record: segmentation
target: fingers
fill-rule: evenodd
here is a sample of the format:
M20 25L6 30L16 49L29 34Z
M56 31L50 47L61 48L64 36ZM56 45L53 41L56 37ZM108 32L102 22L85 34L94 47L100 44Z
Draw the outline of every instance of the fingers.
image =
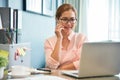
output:
M58 31L62 31L60 30L64 29L64 26L58 23L56 27L57 32Z
M65 29L63 27L63 25L59 24L57 24L55 30L55 34L56 34L58 38L62 38L62 35L61 30Z

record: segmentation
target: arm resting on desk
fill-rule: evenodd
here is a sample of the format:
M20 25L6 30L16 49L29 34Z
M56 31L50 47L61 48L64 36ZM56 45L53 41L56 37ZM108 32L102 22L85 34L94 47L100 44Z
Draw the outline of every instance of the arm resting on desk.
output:
M67 64L59 66L59 68L57 69L64 70L75 70L76 69L73 63L68 63L70 64Z

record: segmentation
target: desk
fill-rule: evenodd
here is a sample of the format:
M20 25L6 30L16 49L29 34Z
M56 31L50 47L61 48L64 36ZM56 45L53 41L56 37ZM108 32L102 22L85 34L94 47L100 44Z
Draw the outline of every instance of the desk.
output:
M66 79L66 80L120 80L119 77L115 77L115 76L114 77L86 78L85 79L76 79L77 78L70 77L62 74L61 74L61 70L52 70L52 72L50 74L42 74L42 75L51 75L51 76L55 76ZM4 78L2 80L7 80L8 76L5 73ZM36 75L30 75L34 77L35 76L38 75L39 77L41 76L40 74L36 74ZM21 80L26 80L26 79L21 79ZM14 80L14 79L13 79ZM27 79L28 80L28 79ZM48 80L49 80L49 79ZM51 80L51 79L50 80Z
M51 74L48 75L52 75L64 78L68 80L120 80L119 77L113 76L115 77L106 77L94 78L90 78L78 79L68 76L61 74L61 70L53 70Z

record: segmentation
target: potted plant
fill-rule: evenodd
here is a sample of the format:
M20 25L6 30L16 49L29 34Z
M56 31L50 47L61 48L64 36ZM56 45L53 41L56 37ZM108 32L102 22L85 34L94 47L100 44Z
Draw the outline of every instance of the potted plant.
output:
M0 56L0 79L2 79L4 74L4 70L8 63L8 59L4 57Z

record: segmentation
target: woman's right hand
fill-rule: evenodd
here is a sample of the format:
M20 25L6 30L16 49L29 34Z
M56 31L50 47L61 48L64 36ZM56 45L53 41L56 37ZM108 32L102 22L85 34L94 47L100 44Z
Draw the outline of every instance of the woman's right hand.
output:
M61 39L63 37L61 32L62 30L63 29L64 29L63 25L59 23L58 22L55 29L55 33L58 39L59 37Z

